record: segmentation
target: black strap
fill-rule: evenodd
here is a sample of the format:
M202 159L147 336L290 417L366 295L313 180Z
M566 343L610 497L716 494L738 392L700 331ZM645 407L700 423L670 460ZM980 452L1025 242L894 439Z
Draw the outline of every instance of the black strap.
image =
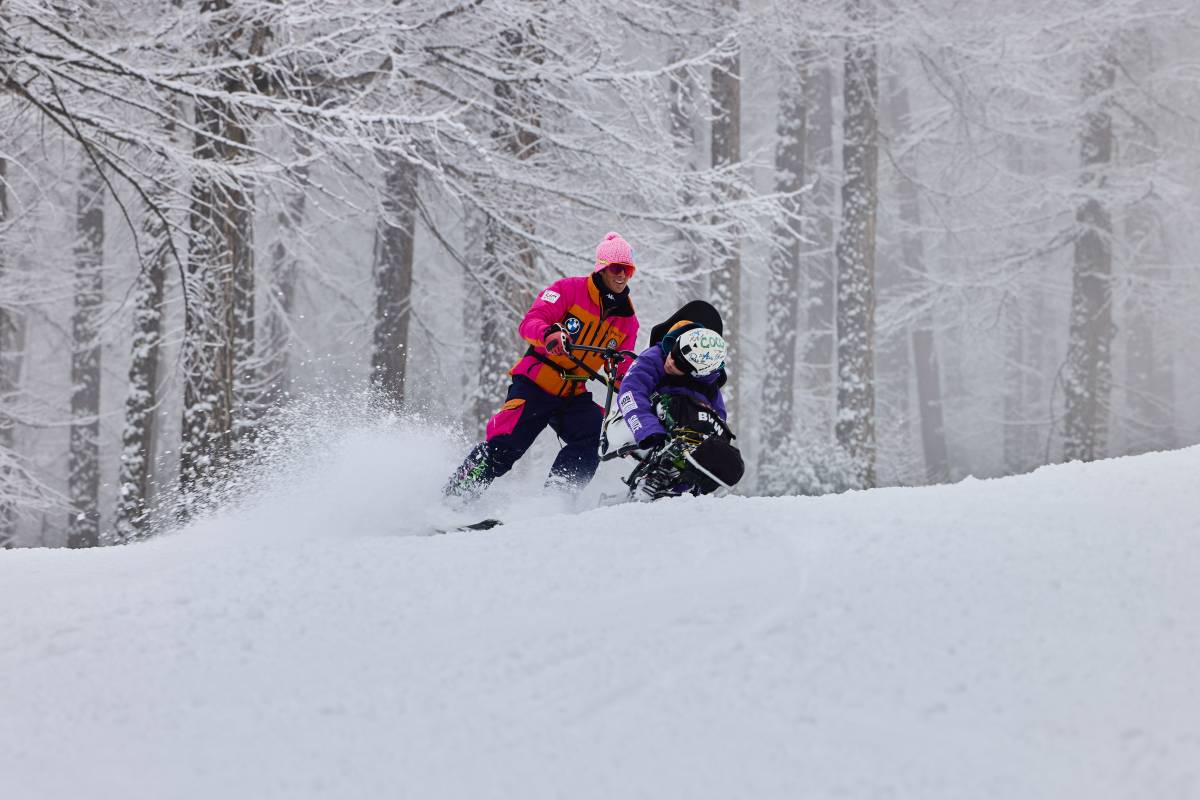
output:
M530 345L525 355L534 357L538 361L556 371L564 381L587 381L589 377L603 382L605 379L589 367L568 352L567 356L579 367L585 371L588 375L579 375L568 372L560 365L538 352L534 347Z

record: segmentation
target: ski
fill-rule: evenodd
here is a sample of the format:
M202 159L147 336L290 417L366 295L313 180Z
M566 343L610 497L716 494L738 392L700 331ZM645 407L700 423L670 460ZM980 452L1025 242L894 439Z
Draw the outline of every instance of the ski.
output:
M501 520L494 518L487 518L474 523L452 527L444 528L433 528L431 535L438 535L458 532L481 531L486 531L504 524Z

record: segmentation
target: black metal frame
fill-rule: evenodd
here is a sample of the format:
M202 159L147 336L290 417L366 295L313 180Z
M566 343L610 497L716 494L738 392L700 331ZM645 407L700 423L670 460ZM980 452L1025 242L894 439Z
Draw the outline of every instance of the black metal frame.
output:
M601 451L607 449L607 432L608 422L614 390L615 373L619 362L626 358L637 358L636 352L608 347L602 348L572 344L567 344L566 349L566 354L572 361L577 366L596 380L606 384L607 390L604 405L604 418L601 431ZM608 377L602 376L573 355L571 351L580 351L600 354L608 372Z

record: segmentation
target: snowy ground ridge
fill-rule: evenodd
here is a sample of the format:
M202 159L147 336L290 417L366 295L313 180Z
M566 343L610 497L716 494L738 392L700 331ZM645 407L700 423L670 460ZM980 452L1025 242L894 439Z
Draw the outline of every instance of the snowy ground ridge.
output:
M461 448L431 431L375 428L344 434L301 468L282 470L244 505L143 545L85 551L0 552L0 603L10 614L0 633L0 798L23 798L729 797L1200 797L1200 631L1190 612L1200 604L1200 505L1194 492L1200 449L1046 468L1018 478L811 498L693 498L580 512L539 497L540 462L500 484L482 513L506 515L510 523L491 532L433 537L416 535L447 518L436 492Z

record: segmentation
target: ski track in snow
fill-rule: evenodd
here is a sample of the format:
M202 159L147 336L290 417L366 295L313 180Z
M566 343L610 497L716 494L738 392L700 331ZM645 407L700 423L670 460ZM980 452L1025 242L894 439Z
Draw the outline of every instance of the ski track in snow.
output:
M577 512L538 493L540 463L501 481L479 510L451 513L434 500L458 452L433 436L411 431L348 435L315 464L276 476L252 502L143 545L87 551L0 551L0 798L661 798L1063 798L1200 798L1200 581L1200 508L1194 489L1200 449L1046 468L1019 478L816 498L695 498ZM508 522L494 531L425 537L432 528L494 514ZM615 468L606 467L591 494L613 488Z

